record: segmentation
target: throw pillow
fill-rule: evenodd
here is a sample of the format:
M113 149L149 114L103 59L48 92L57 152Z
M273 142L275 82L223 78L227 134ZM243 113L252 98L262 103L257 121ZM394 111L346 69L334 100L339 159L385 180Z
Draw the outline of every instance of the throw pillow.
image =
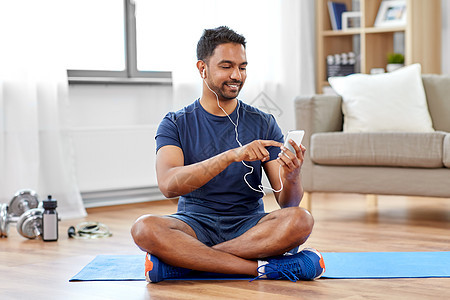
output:
M434 131L431 118L429 113L424 89L421 76L421 68L420 64L414 64L402 68L390 73L386 73L373 75L361 74L354 74L343 77L332 77L328 79L331 86L343 99L342 107L344 116L344 132L430 132Z

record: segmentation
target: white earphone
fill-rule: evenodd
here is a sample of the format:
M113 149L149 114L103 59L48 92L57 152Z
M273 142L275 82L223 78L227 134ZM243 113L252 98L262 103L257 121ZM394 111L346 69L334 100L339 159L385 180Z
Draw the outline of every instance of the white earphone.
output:
M239 140L238 128L239 120L239 114L240 102L238 101L237 113L237 117L236 122L234 122L225 110L221 107L217 93L212 90L209 86L205 79L206 76L205 69L203 69L202 76L203 80L207 87L216 97L218 107L223 111L235 128L235 139L239 146L241 147L243 146ZM264 188L269 189L275 192L279 192L283 190L283 183L281 177L281 164L279 167L279 176L281 187L278 191L270 187L266 187L262 185L257 186L260 189L253 188L247 180L247 176L253 173L254 169L252 165L248 165L243 161L240 162L246 167L250 169L250 171L245 174L243 178L243 179L248 186L248 187L254 191L259 192L265 195Z

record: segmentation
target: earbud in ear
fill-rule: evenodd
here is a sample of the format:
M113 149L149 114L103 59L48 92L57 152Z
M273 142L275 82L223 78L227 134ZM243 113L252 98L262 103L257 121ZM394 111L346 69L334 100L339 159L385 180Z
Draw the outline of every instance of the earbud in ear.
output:
M203 79L207 78L206 77L206 69L203 69L202 76Z

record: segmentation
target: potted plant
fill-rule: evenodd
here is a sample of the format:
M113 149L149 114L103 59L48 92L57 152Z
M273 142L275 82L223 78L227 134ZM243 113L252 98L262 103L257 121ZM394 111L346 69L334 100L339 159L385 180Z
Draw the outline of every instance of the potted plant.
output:
M387 72L391 72L395 70L404 66L404 55L400 53L389 53L387 56L387 61L388 63L386 68Z

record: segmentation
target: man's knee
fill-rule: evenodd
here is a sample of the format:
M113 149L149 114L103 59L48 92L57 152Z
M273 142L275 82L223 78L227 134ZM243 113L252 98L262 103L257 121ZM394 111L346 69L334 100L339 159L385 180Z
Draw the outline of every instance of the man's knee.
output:
M142 249L148 251L154 245L157 240L158 233L161 229L161 217L152 215L144 215L137 219L133 225L131 229L131 234L136 245Z
M306 210L300 207L291 207L287 213L287 217L289 226L289 230L290 234L294 237L295 236L302 244L308 238L312 231L314 224L314 220L311 214Z

